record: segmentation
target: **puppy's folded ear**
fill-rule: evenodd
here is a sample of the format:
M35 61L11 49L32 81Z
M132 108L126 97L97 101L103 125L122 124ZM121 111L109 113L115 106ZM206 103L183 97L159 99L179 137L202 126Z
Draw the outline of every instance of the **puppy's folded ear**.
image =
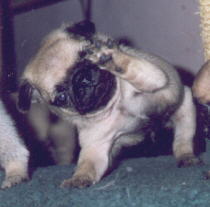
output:
M23 81L20 86L18 94L17 107L20 111L24 113L25 112L29 110L31 105L33 90L34 90L32 86L29 82L25 81Z
M95 33L95 26L93 22L86 20L79 22L75 24L74 25L67 28L66 29L67 32L72 34L82 36L88 39L92 37L91 36Z

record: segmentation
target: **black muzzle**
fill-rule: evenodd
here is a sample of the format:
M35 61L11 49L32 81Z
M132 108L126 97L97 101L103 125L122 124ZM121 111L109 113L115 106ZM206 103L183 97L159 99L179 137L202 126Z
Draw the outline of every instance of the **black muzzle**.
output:
M69 77L63 83L58 85L56 89L56 96L52 104L57 106L66 108L70 107L72 108L82 115L88 113L95 111L107 105L107 104L112 97L115 91L116 87L116 80L114 75L109 72L105 70L101 70L96 64L94 64L88 60L84 59L79 62L72 68L70 74L66 76Z

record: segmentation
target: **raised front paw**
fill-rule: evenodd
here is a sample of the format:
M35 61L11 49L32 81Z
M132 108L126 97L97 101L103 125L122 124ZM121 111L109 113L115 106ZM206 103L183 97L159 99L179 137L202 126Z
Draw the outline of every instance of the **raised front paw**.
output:
M80 53L80 57L83 58L90 60L94 63L98 64L99 65L104 66L110 62L112 62L112 55L115 50L117 47L117 45L114 40L110 39L111 38L106 39L94 38L91 43L87 45L85 49Z
M131 61L131 57L130 57L124 53L119 49L118 45L114 40L110 39L103 40L99 39L95 39L94 41L89 44L81 51L80 56L81 59L85 59L90 61L94 64L95 64L101 69L106 70L118 76L122 76L126 73L128 69L128 65L129 65Z
M95 182L90 176L86 175L76 175L78 176L73 176L72 178L64 180L61 184L60 186L63 188L73 187L76 188L83 188L88 187L94 184Z

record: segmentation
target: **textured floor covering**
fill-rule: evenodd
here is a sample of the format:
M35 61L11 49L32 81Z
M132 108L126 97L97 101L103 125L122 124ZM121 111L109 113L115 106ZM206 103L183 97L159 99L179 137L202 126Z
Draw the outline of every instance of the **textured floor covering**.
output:
M74 165L70 166L54 166L39 168L34 172L30 181L0 192L0 207L86 207L90 206L105 207L126 207L130 206L147 207L210 207L210 180L203 179L202 173L210 168L210 141L207 141L207 151L201 156L206 163L204 166L184 168L177 168L173 156L164 156L145 158L134 158L122 161L116 170L107 176L99 183L86 189L60 189L59 185L63 179L67 178L72 174ZM2 170L0 176L0 182L3 178Z

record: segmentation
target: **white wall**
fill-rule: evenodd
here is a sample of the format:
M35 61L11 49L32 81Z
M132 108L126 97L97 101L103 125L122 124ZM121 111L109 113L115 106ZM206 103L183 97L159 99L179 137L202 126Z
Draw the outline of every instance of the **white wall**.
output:
M97 27L98 31L107 33L117 38L122 37L128 38L137 47L161 56L171 63L195 74L203 63L203 50L201 44L198 9L198 0L93 0L93 4L92 15ZM82 20L82 15L80 5L78 0L68 0L54 5L22 14L15 17L15 33L18 70L21 71L25 66L38 47L43 36L64 22L74 21L78 21Z

